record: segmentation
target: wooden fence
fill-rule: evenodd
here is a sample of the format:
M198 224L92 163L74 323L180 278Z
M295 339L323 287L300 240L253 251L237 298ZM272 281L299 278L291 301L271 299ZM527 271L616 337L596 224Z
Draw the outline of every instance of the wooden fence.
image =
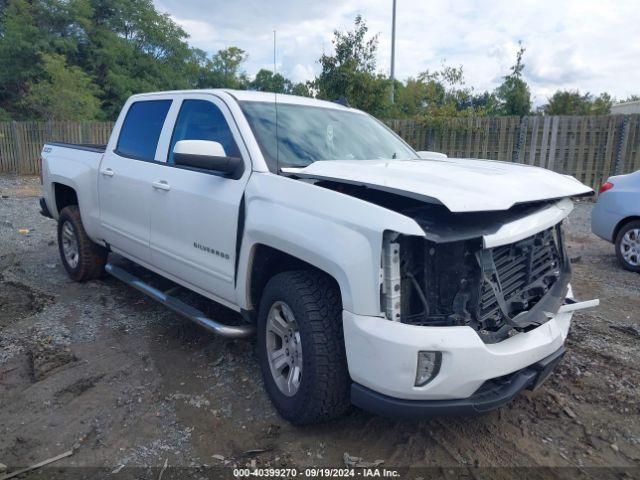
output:
M389 120L385 122L418 150L432 150L445 153L452 157L496 159L540 166L575 176L595 189L610 175L640 170L640 115L614 115L610 116L547 116L513 117L480 117L423 120ZM103 144L107 142L113 122L0 122L0 172L34 175L40 172L40 152L43 144L48 141Z
M14 173L22 175L36 175L40 173L40 153L45 142L54 141L81 143L107 144L114 122L84 122L56 121L44 122L28 121L26 122L0 122L0 173Z

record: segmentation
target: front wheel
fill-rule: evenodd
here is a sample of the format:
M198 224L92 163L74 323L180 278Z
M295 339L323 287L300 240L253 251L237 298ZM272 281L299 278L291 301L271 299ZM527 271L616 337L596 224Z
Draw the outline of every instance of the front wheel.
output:
M343 414L349 407L349 380L342 327L342 310L339 289L332 280L321 272L307 271L288 271L274 276L266 285L260 303L258 321L258 354L265 388L278 412L285 419L294 424L309 424L327 421Z
M616 238L615 244L617 257L619 262L625 269L636 272L640 272L640 221L635 221L629 222L621 228Z
M103 273L108 253L105 248L93 242L88 236L83 226L78 205L73 205L62 208L58 221L58 242L60 255L64 268L73 280L82 282L100 277Z

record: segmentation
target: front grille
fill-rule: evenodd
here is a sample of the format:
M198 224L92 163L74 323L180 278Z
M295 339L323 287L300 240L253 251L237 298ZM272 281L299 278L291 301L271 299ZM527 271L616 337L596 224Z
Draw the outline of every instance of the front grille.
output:
M516 331L525 331L543 323L548 319L547 313L556 311L556 303L562 300L561 288L568 279L568 266L563 245L560 224L512 244L487 249L483 248L481 239L464 240L445 243L437 243L415 237L399 237L401 285L401 321L412 325L439 326L467 325L475 329L485 342L492 343L500 341ZM539 303L544 304L537 309L533 308Z
M539 301L560 277L563 259L559 227L552 227L533 236L515 243L479 252L479 258L483 271L483 276L479 298L478 321L480 325L491 330L498 328L507 323L521 312L528 310Z

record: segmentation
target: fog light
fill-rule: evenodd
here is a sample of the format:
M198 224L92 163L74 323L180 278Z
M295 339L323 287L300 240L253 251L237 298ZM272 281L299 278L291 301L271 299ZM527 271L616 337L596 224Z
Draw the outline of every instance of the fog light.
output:
M418 351L417 368L415 386L424 386L434 378L439 372L441 364L441 359L442 357L441 352L429 351Z

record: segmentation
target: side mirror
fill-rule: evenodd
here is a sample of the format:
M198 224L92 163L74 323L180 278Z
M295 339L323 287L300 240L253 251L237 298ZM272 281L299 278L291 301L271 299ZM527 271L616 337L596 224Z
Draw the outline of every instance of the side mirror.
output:
M432 160L439 160L448 158L449 157L445 154L441 153L432 151L417 151L418 154L421 159Z
M173 151L173 159L176 166L184 167L189 169L204 170L214 173L218 173L223 176L235 179L239 178L242 174L243 166L243 162L241 158L227 156L223 146L219 142L203 140L183 140L176 142Z

